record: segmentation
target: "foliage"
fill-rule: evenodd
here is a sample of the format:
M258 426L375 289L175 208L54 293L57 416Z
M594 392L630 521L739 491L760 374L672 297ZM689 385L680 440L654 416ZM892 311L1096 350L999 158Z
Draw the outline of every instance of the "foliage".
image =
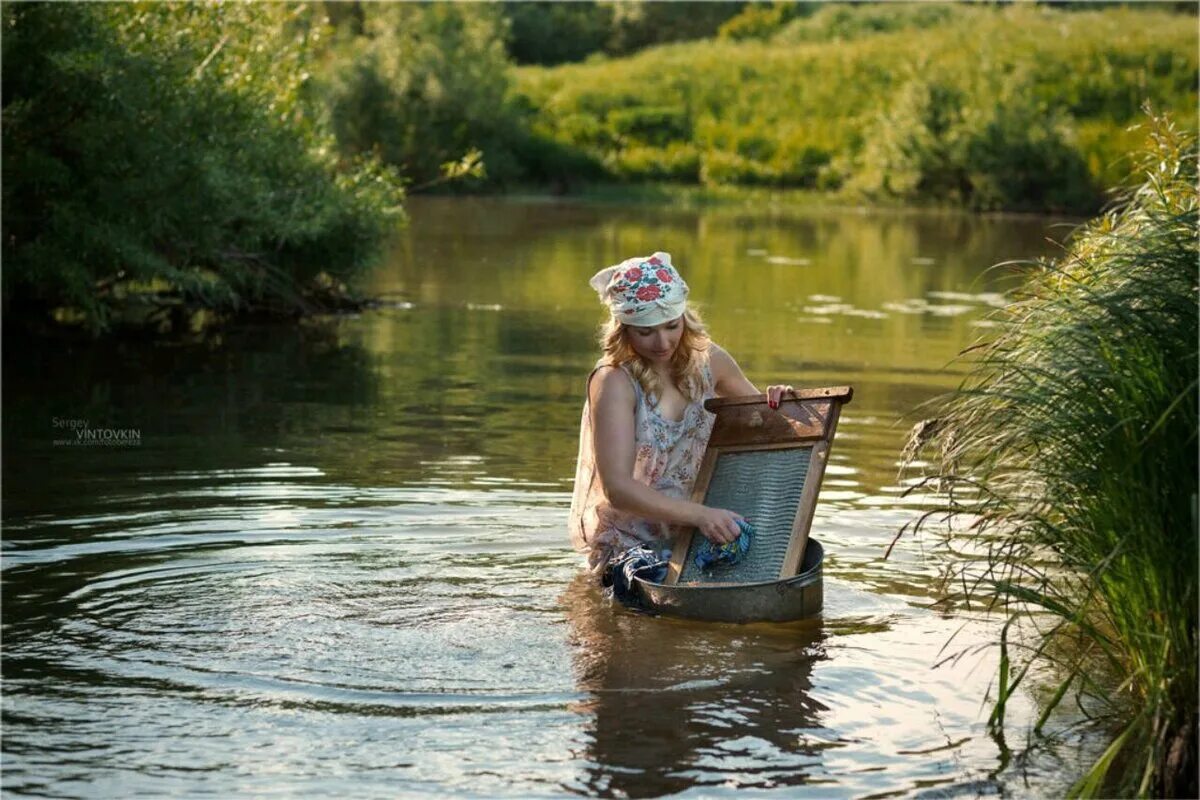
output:
M322 86L336 138L343 152L357 156L371 154L394 166L418 187L440 181L443 163L455 163L472 150L481 151L487 177L500 183L519 174L514 141L525 135L523 121L508 101L508 62L504 47L504 23L496 8L484 4L367 4L363 10L362 35L346 36L335 50L329 76Z
M1076 787L1077 794L1196 796L1197 623L1197 547L1198 325L1197 320L1198 196L1195 139L1160 118L1153 121L1149 145L1139 158L1143 181L1117 207L1087 225L1061 260L1031 266L1025 288L999 316L1000 335L967 355L973 370L961 390L946 401L925 450L934 454L946 503L935 511L970 522L969 537L989 554L983 570L956 578L966 599L1001 605L1009 612L993 724L1002 726L1005 701L1033 667L1051 661L1061 674L1038 728L1072 689L1082 709L1115 729L1114 743ZM1036 631L1026 643L1009 632L1022 622ZM1100 691L1111 673L1122 691Z
M1192 16L1147 7L1064 12L1046 7L902 4L838 4L789 22L769 41L725 39L652 48L629 58L547 68L520 67L516 87L537 115L536 129L608 166L609 173L632 181L660 176L668 152L696 151L703 165L695 180L850 190L872 196L969 204L977 208L1053 208L1091 212L1104 202L1099 187L1116 184L1129 169L1123 158L1137 144L1129 130L1142 103L1195 117L1197 68ZM621 128L627 120L673 108L672 120L651 143L646 137L630 137ZM747 7L746 15L767 14L773 6Z
M506 48L515 63L548 65L579 61L591 56L622 56L650 46L673 42L701 39L713 36L724 23L750 4L743 2L694 2L690 0L618 0L614 2L502 2L498 4L509 25Z
M937 76L925 69L901 87L892 106L867 129L866 144L855 165L851 186L873 196L885 195L910 200L929 198L977 209L1019 209L1027 207L1057 210L1087 208L1098 196L1082 154L1071 145L1071 122L1047 103L1036 100L1028 82L1015 75L986 75L973 86L965 86L961 76Z
M607 127L623 142L633 142L663 147L672 141L685 140L691 136L691 122L685 109L678 107L642 107L615 109L607 115Z
M4 309L41 316L57 305L98 333L113 324L115 308L130 297L224 309L271 308L282 311L305 307L304 286L322 271L344 278L369 262L382 238L400 217L398 184L390 172L368 161L339 165L333 142L314 111L308 75L326 31L308 6L220 4L37 4L5 5L3 203Z
M505 2L501 3L502 12L508 22L507 51L515 63L549 65L582 60L593 53L602 52L612 34L613 10L612 5L592 2Z
M785 23L797 18L809 16L819 8L818 3L804 2L784 2L780 0L769 2L750 3L741 13L722 24L717 33L719 38L738 40L749 39L765 39L778 33Z
M776 34L776 42L783 44L850 40L874 34L932 27L948 21L956 11L952 3L917 2L911 3L856 4L828 3L809 17L794 20Z
M664 147L642 147L634 146L626 148L620 162L613 167L619 173L642 179L687 182L695 182L700 178L701 158L695 148L688 144L672 143Z
M604 52L612 55L626 55L651 46L713 37L726 21L740 13L747 3L741 2L705 2L701 0L668 0L662 3L651 0L636 0L629 2L618 1L610 4L613 10L613 30Z

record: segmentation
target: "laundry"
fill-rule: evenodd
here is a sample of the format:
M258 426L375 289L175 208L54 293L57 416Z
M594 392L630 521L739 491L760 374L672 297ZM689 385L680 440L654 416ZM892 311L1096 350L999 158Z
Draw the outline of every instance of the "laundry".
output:
M665 579L670 558L670 550L657 552L643 546L627 549L610 562L601 581L603 585L611 589L613 597L626 606L641 607L640 596L634 588L634 576L660 584Z
M703 571L715 567L731 566L740 562L749 550L753 539L753 526L745 520L737 520L741 532L737 539L721 545L717 545L707 539L702 542L697 550L694 560L695 566Z

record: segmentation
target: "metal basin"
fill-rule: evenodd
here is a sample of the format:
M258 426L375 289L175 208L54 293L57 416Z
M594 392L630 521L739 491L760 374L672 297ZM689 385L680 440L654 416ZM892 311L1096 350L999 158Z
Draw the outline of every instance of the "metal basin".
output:
M726 585L669 585L651 582L635 575L634 584L646 607L653 612L699 620L741 623L768 621L783 622L813 617L821 612L823 603L823 580L822 576L823 548L819 541L809 538L800 571L796 576L783 580Z

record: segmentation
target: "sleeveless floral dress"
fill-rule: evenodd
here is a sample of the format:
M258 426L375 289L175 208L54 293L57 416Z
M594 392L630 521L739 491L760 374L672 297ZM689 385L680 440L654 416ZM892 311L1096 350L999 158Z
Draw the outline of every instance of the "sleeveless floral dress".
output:
M657 398L646 394L625 364L619 367L632 383L636 394L635 425L636 456L633 475L634 479L671 497L685 499L690 498L713 425L714 415L704 410L703 401L715 395L710 365L703 366L701 399L689 403L679 421L664 418L656 412ZM631 547L643 545L656 549L669 549L680 528L667 523L643 519L614 508L607 501L596 465L587 391L581 419L579 451L569 523L571 541L576 550L586 555L592 572L601 572L609 561Z

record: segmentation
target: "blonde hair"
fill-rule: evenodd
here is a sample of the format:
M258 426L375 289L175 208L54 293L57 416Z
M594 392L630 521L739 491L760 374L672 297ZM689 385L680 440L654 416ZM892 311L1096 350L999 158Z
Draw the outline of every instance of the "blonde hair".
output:
M701 400L703 392L702 368L708 363L711 340L699 313L689 306L682 315L683 331L677 347L671 359L671 381L683 395L693 401ZM630 371L646 393L660 396L661 383L659 377L645 360L635 352L629 340L628 326L613 317L601 326L599 339L603 354L602 363L607 366L619 366L628 363Z

